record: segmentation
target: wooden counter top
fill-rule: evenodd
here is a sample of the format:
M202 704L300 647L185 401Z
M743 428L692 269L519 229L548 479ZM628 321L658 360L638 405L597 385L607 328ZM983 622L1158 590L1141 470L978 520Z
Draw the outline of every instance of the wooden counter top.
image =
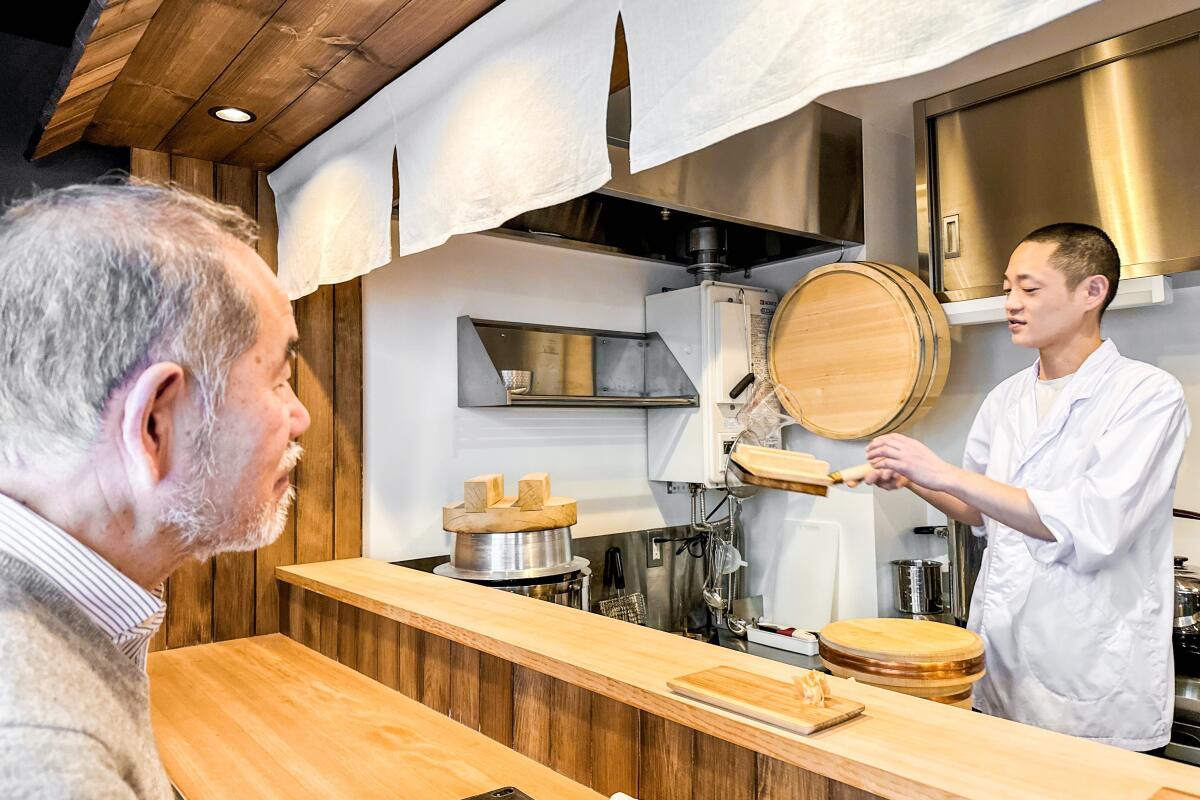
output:
M151 653L148 660L152 721L161 755L171 780L187 800L240 798L389 798L463 798L512 784L534 797L570 800L602 800L602 796L394 691L279 634Z
M886 797L905 798L1149 798L1164 787L1200 794L1199 769L831 677L834 694L865 703L867 711L859 718L807 738L672 694L665 683L669 678L724 664L789 682L797 670L785 664L556 605L368 559L353 559L277 568L277 577L285 582L519 664L751 750Z

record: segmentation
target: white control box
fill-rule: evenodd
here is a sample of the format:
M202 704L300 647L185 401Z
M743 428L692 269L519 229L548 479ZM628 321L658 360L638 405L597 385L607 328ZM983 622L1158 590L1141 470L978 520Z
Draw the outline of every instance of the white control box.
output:
M732 399L729 392L751 371L757 380L768 378L767 348L770 324L779 299L772 291L723 282L705 281L698 286L651 295L646 298L646 330L658 332L699 392L698 408L648 409L648 476L651 480L696 483L712 488L723 487L728 450L742 429L736 415L753 394L753 385ZM764 444L778 447L778 442Z

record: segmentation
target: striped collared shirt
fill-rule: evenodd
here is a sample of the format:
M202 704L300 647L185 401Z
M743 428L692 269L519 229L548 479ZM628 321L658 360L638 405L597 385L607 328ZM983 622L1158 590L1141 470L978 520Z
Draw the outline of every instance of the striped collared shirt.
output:
M166 607L162 599L162 586L151 592L138 585L93 550L17 501L0 493L0 549L40 570L79 606L91 620L107 634L119 650L144 669L149 641L164 619Z

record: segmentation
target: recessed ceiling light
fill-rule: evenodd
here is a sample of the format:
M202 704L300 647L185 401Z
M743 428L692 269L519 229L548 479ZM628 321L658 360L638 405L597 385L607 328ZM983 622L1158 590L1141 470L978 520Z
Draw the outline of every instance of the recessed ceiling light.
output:
M213 107L208 109L208 113L215 118L226 122L238 124L245 124L253 121L257 118L252 112L236 107Z

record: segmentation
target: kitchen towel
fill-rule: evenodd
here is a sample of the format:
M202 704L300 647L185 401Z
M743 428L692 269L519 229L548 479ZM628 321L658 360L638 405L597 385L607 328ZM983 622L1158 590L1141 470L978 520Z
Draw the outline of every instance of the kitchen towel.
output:
M399 256L438 246L454 234L490 229L523 212L559 203L599 188L611 178L606 136L607 103L619 0L507 0L385 89L395 106L399 197Z
M786 116L827 93L845 88L896 79L940 67L982 48L1034 28L1090 4L1097 0L786 0L623 0L621 12L628 48L631 102L630 163L633 172L656 166L746 130Z

